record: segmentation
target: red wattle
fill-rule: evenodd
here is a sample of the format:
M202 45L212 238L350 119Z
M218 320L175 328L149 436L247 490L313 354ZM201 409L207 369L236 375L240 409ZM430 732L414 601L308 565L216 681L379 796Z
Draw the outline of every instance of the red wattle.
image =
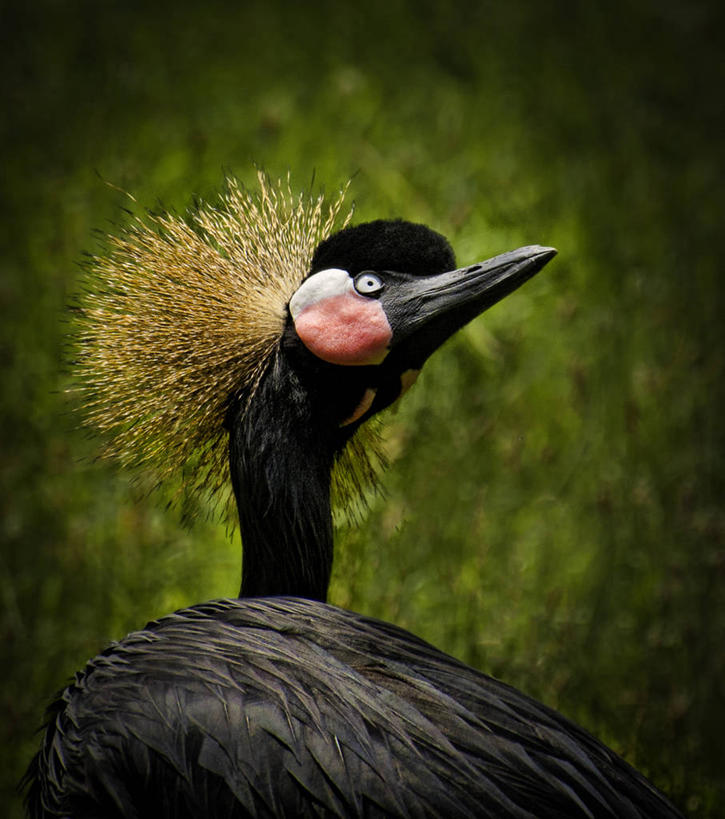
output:
M295 319L295 328L299 337L309 350L323 360L333 364L348 365L361 365L378 364L385 358L392 335L392 330L380 302L347 293L326 298L304 309Z

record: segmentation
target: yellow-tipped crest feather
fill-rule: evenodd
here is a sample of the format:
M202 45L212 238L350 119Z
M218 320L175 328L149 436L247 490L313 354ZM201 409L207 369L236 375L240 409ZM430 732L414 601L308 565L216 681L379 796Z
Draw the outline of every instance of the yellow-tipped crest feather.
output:
M123 466L151 470L160 483L181 481L177 496L214 498L226 519L234 519L224 418L231 397L252 392L281 336L285 324L286 305L308 271L316 244L347 224L353 211L342 212L346 188L329 204L322 195L293 194L289 179L273 183L260 171L258 192L249 191L230 178L217 205L203 203L184 220L168 214L139 218L119 235L107 237L108 253L92 257L81 312L80 350L77 372L86 422L101 432L106 440L102 455L117 458ZM382 461L374 425L361 439L353 440L338 464L333 477L333 495L352 515Z

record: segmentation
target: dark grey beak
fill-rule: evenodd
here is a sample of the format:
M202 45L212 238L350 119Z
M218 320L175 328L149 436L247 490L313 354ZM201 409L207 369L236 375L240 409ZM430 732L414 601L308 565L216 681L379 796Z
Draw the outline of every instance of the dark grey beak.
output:
M520 248L476 264L439 274L419 277L407 276L381 295L381 301L393 331L392 354L403 348L406 357L420 358L420 364L447 339L467 323L515 290L539 271L557 254L554 248L535 245Z

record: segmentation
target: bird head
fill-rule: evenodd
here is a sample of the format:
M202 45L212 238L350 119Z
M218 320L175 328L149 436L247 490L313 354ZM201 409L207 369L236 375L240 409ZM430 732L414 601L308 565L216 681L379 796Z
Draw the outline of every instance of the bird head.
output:
M320 421L334 431L336 470L332 485L358 498L380 459L375 425L363 423L400 397L413 382L426 359L457 329L525 281L555 254L550 248L529 247L459 269L448 241L425 226L397 220L380 220L349 227L351 212L343 209L344 191L327 203L323 196L294 195L288 182L274 183L260 173L258 191L248 191L231 179L218 204L201 204L188 216L152 215L137 220L120 234L107 237L107 248L89 261L81 308L76 372L85 420L107 438L103 454L118 458L124 466L151 470L158 483L175 483L178 497L213 496L231 521L235 508L229 482L227 429L230 417L242 418L275 362L284 357L314 400Z
M317 392L324 395L328 406L337 407L339 427L356 427L400 397L414 383L427 358L466 323L508 294L541 269L557 252L549 247L529 246L459 269L447 239L424 225L398 220L378 220L343 229L319 244L312 257L311 270L288 302L288 318L284 336L288 355L296 355L311 371Z

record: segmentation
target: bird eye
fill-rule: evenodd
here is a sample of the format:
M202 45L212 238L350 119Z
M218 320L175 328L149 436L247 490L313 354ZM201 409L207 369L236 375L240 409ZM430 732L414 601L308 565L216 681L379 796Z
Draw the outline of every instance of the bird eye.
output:
M384 283L378 275L372 272L364 271L359 274L354 280L354 285L355 289L360 295L369 296L379 293L384 288Z

